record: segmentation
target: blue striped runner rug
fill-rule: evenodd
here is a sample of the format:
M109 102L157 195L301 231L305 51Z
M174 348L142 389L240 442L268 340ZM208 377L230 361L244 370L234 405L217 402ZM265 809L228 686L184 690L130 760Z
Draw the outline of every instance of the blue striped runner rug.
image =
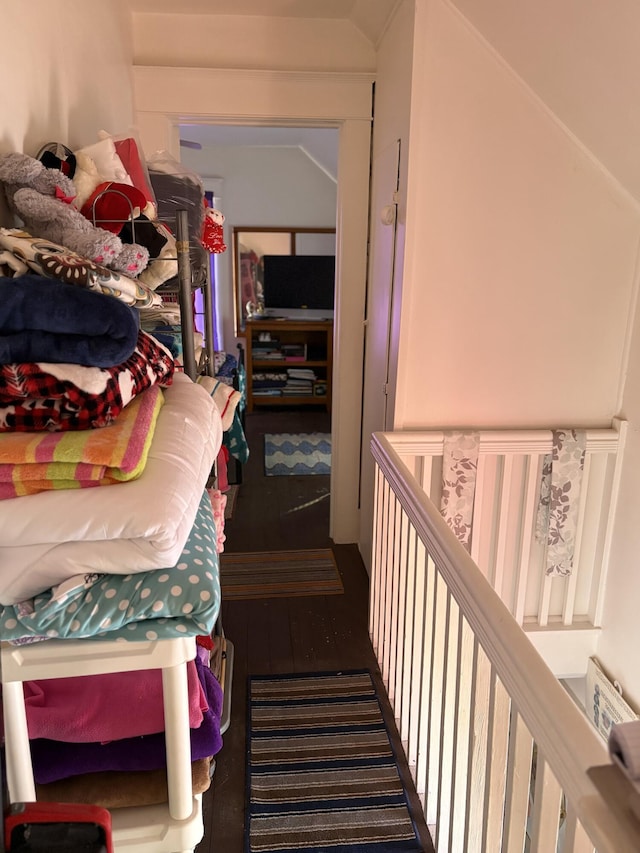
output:
M289 475L328 475L331 471L331 433L266 433L264 437L265 441L265 472L266 476Z
M255 677L249 678L248 791L245 850L249 853L367 853L390 853L397 851L423 851L415 830L371 674L366 671Z

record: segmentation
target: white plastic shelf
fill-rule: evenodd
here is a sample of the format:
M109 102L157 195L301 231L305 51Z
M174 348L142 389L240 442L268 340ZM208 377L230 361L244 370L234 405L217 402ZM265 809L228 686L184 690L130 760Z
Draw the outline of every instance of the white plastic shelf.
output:
M192 790L186 662L196 657L196 643L193 637L137 642L97 641L51 641L23 646L0 644L0 662L2 675L7 779L10 802L27 802L36 800L22 684L23 681L160 668L162 673L167 759L168 805L113 810L115 850L140 853L181 853L192 850L203 836L201 797L193 797Z

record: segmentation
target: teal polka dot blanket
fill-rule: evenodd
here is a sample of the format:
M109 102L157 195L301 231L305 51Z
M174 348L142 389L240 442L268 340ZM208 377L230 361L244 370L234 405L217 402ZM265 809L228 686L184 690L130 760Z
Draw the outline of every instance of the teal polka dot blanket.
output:
M0 608L0 639L17 644L34 642L49 639L79 639L84 638L132 641L150 640L210 634L218 615L220 606L219 562L216 546L216 533L209 495L204 491L190 534L177 564L173 567L125 575L93 574L74 577L28 600Z

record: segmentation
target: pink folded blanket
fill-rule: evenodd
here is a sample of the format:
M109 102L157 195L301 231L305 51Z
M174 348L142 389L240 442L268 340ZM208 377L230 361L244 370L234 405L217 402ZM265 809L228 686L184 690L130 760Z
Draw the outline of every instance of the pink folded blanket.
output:
M150 670L24 682L24 691L29 739L46 738L69 742L103 742L157 733L164 730L164 719L161 670ZM190 660L187 665L189 704L189 723L191 728L197 728L203 720L203 714L208 708L207 699L198 677L195 662Z
M159 412L164 400L159 386L155 385L146 389L129 403L111 424L100 430L28 433L24 432L0 433L0 500L56 489L83 488L127 481L137 478L144 469Z

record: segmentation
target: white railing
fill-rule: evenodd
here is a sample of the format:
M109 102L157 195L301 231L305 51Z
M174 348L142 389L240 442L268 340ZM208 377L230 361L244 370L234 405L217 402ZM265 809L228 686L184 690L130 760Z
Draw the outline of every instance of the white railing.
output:
M536 539L536 514L540 487L542 460L552 447L552 430L480 430L471 543L471 556L519 624L531 635L531 639L558 677L579 677L585 675L587 659L595 652L601 623L613 522L616 506L627 423L616 419L612 428L586 430L586 450L578 514L573 572L568 577L555 577L545 574L545 549ZM394 448L432 501L439 506L442 480L442 459L446 433L439 431L387 433Z
M376 464L374 533L370 610L370 634L412 774L438 853L492 853L496 851L539 853L625 853L640 850L640 828L622 803L616 814L589 774L593 767L623 775L609 763L605 744L542 659L513 615L456 537L390 440L391 434L375 434L371 445ZM626 793L625 781L615 778ZM402 433L391 436L402 443Z

